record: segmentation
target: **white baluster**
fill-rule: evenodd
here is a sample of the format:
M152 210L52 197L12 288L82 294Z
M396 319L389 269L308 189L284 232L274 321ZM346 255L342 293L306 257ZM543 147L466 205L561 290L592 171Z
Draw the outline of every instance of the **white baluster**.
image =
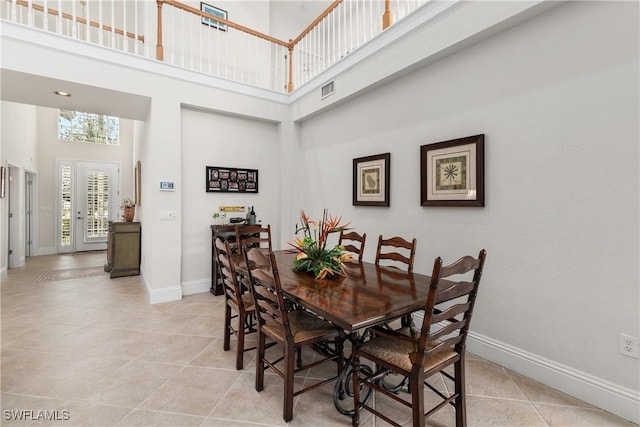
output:
M116 43L115 22L115 0L111 0L111 42L110 47L115 48Z
M27 5L27 24L30 28L34 26L34 13L31 0L28 0Z
M138 29L138 6L139 8L138 0L134 0L134 52L136 55L139 54L138 39L139 34Z
M104 42L103 37L103 9L102 0L98 0L98 44L103 45Z
M62 21L62 0L58 0L58 13L56 19L56 31L58 34L62 34L63 30Z
M49 13L48 2L49 1L45 0L43 2L43 29L46 31L48 31L48 23Z
M91 14L90 13L90 1L86 1L86 10L85 17L86 21L85 26L85 40L90 42L91 40L91 36L90 32L91 28L90 21Z
M76 0L72 0L72 18L71 22L72 28L71 36L74 38L77 38L77 32L76 19L77 15L76 10Z
M128 52L129 50L128 45L129 47L129 39L127 35L127 6L128 2L123 0L122 4L123 16L123 28L122 26L123 34L123 51Z

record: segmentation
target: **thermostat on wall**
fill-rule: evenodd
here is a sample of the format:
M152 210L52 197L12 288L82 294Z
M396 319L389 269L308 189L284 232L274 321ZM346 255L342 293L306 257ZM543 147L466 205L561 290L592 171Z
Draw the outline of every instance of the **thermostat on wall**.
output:
M160 184L160 190L165 191L174 191L174 182L166 181L161 181Z

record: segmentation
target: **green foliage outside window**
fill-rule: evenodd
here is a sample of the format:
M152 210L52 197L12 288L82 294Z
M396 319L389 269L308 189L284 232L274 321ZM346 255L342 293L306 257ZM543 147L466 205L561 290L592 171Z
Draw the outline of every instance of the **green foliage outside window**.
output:
M98 144L113 145L119 145L119 119L115 117L97 114L66 110L60 110L58 122L58 138L61 140L75 142L86 142Z

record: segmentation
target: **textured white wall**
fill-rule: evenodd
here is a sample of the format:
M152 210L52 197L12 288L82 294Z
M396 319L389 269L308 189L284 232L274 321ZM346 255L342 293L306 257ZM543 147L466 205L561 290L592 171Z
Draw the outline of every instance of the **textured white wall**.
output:
M349 220L356 229L369 235L364 258L373 260L377 234L418 237L416 270L427 274L439 254L449 263L466 253L477 253L480 248L488 249L488 259L472 329L477 333L632 390L639 390L638 360L618 355L618 332L639 336L638 243L639 227L638 32L636 3L571 2L302 123L301 138L303 180L297 189L303 196L302 207L316 215L325 207ZM419 150L421 145L485 132L486 208L420 207ZM391 152L391 208L355 207L351 205L352 158Z
M257 217L264 225L271 224L275 248L279 246L280 212L280 192L279 185L280 175L279 150L277 140L277 125L266 122L190 109L183 109L181 116L181 154L183 191L182 192L182 271L181 282L209 281L211 273L211 233L210 226L213 222L212 215L220 205L245 206L254 206ZM214 166L259 169L259 193L206 193L205 188L205 166Z

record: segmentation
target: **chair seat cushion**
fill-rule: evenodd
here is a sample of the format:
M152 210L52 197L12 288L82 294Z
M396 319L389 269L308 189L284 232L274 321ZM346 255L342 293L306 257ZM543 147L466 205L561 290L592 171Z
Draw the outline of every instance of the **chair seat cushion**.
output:
M417 343L380 336L364 343L358 350L359 353L372 356L399 368L407 372L411 372L417 349ZM447 349L431 356L425 359L424 368L425 372L440 364L456 356L456 352L451 349ZM441 343L437 340L428 344L429 350Z
M338 334L338 330L330 323L306 311L298 310L298 311L287 312L291 333L293 337L294 343L298 344L303 342L316 340L320 338L330 338ZM280 325L270 324L265 324L263 327L266 331L284 341L285 337L284 331Z
M246 293L241 296L245 311L249 312L254 311L255 311L253 295L249 293ZM227 302L237 311L238 311L238 306L237 302L233 299L231 299Z

